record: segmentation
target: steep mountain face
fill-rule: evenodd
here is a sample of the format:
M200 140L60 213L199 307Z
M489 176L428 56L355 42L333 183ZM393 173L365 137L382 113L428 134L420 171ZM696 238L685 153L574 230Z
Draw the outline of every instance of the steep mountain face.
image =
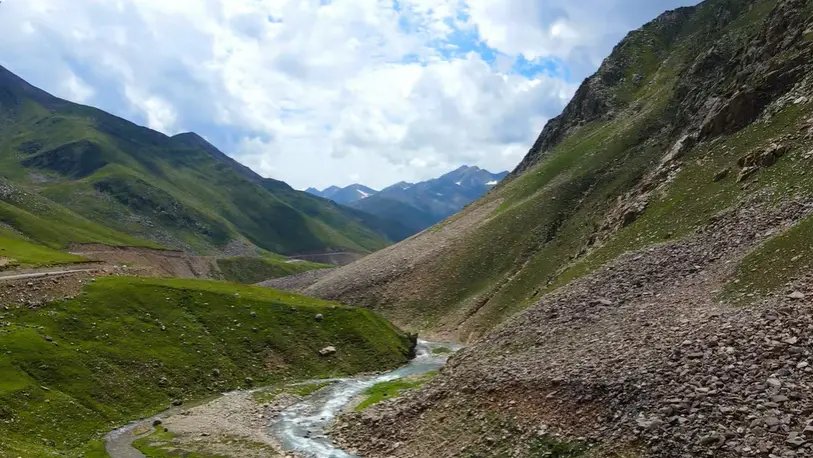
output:
M505 172L495 174L476 167L465 166L435 179L415 184L403 182L389 187L376 194L362 200L357 200L349 206L383 218L396 221L411 229L410 235L417 233L451 216L484 195L501 181L509 173Z
M426 389L352 416L335 429L340 442L368 456L652 456L809 456L812 400L800 394L813 387L809 365L813 266L813 180L808 172L813 162L813 2L802 0L709 0L697 6L669 12L626 37L580 89L562 114L547 125L521 165L499 187L458 215L419 235L332 273L305 289L308 293L371 306L410 328L473 342Z
M120 245L142 244L185 249L192 252L240 254L261 249L287 254L336 251L371 252L388 244L388 236L380 229L389 224L291 188L285 183L264 178L227 156L193 132L169 137L92 108L75 104L54 97L24 82L6 69L0 68L0 174L7 192L0 194L0 219L8 229L40 243L61 248L72 242L98 242Z

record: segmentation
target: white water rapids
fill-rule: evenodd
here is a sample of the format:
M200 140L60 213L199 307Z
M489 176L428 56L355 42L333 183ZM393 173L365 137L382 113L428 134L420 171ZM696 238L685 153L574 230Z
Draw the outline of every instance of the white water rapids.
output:
M407 365L388 373L378 376L341 379L283 411L269 426L271 433L279 442L285 451L294 452L308 458L358 458L335 447L325 433L325 429L342 410L356 397L375 384L429 372L441 368L446 362L448 355L433 355L431 350L441 347L457 350L461 347L456 345L419 341L417 349L417 356Z
M325 433L326 428L345 408L353 399L375 384L438 370L445 364L449 354L434 355L432 350L443 347L456 351L460 345L419 341L416 349L417 357L404 366L382 375L374 376L363 376L339 379L330 385L308 396L298 403L282 411L267 427L268 434L276 439L284 451L296 453L307 458L358 458L335 447ZM164 418L176 414L190 406L184 406L171 409L157 416L135 422L112 432L105 437L107 450L112 458L145 458L143 454L132 446L134 440L150 433L135 433L140 428L148 431L153 419Z

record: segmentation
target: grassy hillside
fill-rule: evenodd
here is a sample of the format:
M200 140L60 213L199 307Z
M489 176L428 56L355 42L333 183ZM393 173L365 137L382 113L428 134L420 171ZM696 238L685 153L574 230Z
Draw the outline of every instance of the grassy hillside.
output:
M418 237L328 276L308 291L313 294L367 304L408 326L453 332L464 338L481 335L546 294L602 266L623 253L687 236L703 229L720 212L764 196L810 198L813 186L808 174L813 127L810 68L813 41L809 26L813 6L810 2L765 0L710 0L695 7L669 12L621 41L596 74L585 82L563 113L548 124L519 168L496 190L460 214ZM756 291L767 293L802 273L795 268L806 266L807 225L789 232L745 260L732 293L747 298Z
M281 257L271 255L261 258L236 257L217 260L217 264L225 280L238 283L253 284L266 280L293 275L317 269L335 267L330 265L307 262L291 262Z
M327 377L393 367L406 362L411 343L407 336L371 312L266 289L210 281L109 278L98 280L74 300L52 303L38 310L15 308L0 315L0 456L78 456L81 451L99 446L90 442L115 426L137 418L148 416L165 408L174 400L191 400L241 387L268 384L291 378ZM339 350L335 356L323 357L317 352L330 344ZM319 323L315 320L316 313L325 316Z
M27 84L5 69L0 68L0 176L21 192L23 197L11 202L0 185L0 220L43 244L90 241L112 244L147 244L136 239L148 240L153 244L203 253L222 253L235 243L285 254L322 252L336 250L366 253L388 245L388 237L381 229L367 224L366 218L329 202L294 190L282 182L265 179L230 158L195 134L183 134L172 137L141 127L96 109L58 99ZM35 233L48 231L49 225L21 213L26 212L42 217L54 215L67 223L59 236L51 234L42 239ZM31 211L32 205L48 208L49 215Z
M36 267L83 262L87 260L81 257L69 254L23 240L11 232L0 230L0 271L14 267Z

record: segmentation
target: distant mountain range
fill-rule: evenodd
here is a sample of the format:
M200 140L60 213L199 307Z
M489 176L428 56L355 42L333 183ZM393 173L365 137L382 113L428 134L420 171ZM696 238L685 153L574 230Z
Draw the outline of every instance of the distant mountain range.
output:
M379 193L376 190L360 184L354 184L343 188L332 186L322 191L312 188L307 189L306 192L316 196L328 199L340 204L346 205Z
M379 192L364 185L354 184L344 188L332 186L322 191L310 188L305 192L375 215L383 220L389 220L406 229L403 239L427 228L462 210L465 206L481 197L508 175L508 172L492 173L479 167L463 166L456 170L435 179L417 183L400 182Z

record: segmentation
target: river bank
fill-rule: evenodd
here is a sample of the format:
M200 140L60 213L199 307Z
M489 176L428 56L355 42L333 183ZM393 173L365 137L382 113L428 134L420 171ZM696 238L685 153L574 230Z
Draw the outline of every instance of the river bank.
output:
M432 353L440 348L459 349L457 345L421 341L418 345L416 358L406 365L393 371L377 375L367 375L324 381L305 382L284 387L272 387L228 393L214 400L192 407L179 407L152 418L140 421L110 433L106 438L107 451L114 458L147 458L144 454L132 446L134 442L165 450L180 450L197 453L203 456L227 456L245 458L283 457L288 458L353 458L353 454L335 447L327 435L327 430L333 420L366 390L376 384L438 370L446 363L449 353ZM152 425L159 422L157 430Z

